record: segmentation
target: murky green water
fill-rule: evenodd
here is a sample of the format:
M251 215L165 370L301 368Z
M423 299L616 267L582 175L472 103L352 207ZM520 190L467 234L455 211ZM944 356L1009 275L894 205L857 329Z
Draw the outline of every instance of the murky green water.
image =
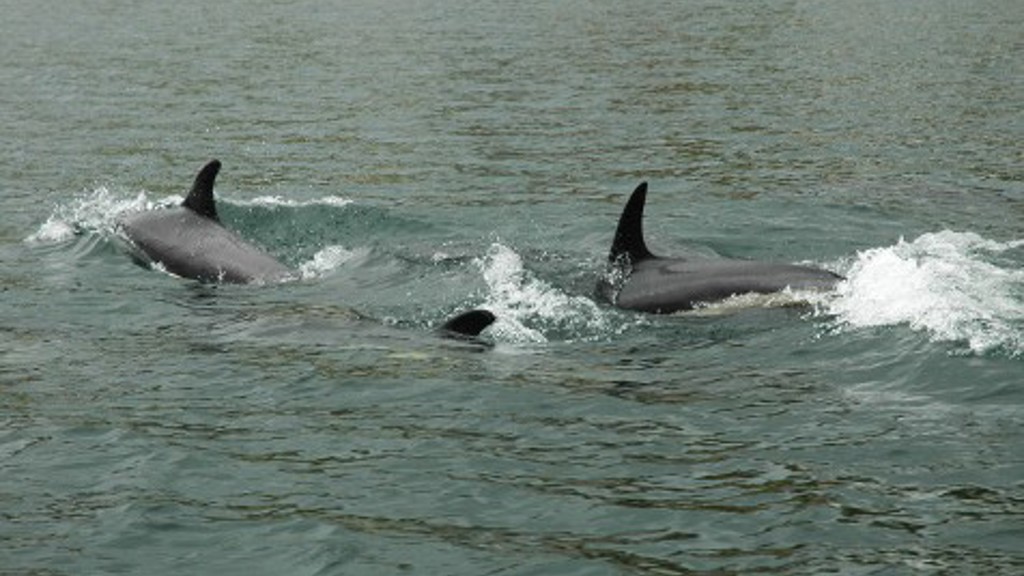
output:
M98 2L0 2L0 294L0 574L1008 574L1024 570L1024 151L1024 7L1018 2L587 2ZM650 181L647 230L656 251L815 263L848 276L836 292L805 306L743 300L672 318L613 311L592 295L625 196L642 179ZM114 228L117 217L179 197L210 157L224 161L218 187L223 221L301 272L301 280L270 286L202 286L132 265ZM500 315L483 346L440 339L431 330L456 310L486 305Z

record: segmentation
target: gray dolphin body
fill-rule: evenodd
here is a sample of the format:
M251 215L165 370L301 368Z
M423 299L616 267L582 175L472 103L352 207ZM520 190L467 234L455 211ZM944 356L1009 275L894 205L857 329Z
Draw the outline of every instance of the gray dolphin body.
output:
M145 265L156 263L175 275L204 282L222 282L239 283L280 281L295 276L291 270L268 254L243 240L239 235L223 226L219 220L213 195L213 185L222 164L217 160L213 160L202 168L196 177L192 189L181 206L139 213L126 218L118 224L132 244L134 259ZM477 336L497 319L489 310L475 309L458 314L448 320L436 330L440 335L451 338L470 339Z
M136 260L144 264L156 263L175 275L204 282L227 282L232 283L271 282L285 279L292 274L291 270L268 254L249 243L220 223L213 196L213 185L222 164L217 160L213 160L204 166L197 175L190 193L180 207L149 211L129 216L120 222L120 228L132 243Z
M720 301L736 295L751 293L769 294L787 289L800 290L829 290L843 277L829 271L813 267L790 264L736 260L732 259L666 258L655 256L648 249L644 240L642 222L648 184L644 181L635 189L620 218L608 259L611 267L610 273L598 283L598 292L619 308L654 313L670 313L692 309L699 304Z

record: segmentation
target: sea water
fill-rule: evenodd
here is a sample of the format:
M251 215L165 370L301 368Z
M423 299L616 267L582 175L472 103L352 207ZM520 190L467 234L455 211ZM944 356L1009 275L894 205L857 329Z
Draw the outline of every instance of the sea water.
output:
M640 2L296 2L56 3L1 2L0 304L0 574L1011 574L1024 570L1024 192L1023 9L1019 2ZM846 278L829 293L739 296L670 317L618 311L594 295L627 193L644 179L650 186L645 225L653 252L805 263L833 270ZM206 286L132 263L117 224L127 214L177 204L200 166L214 157L225 163L216 186L223 223L298 271L289 282L252 286ZM494 310L499 320L476 342L448 341L432 332L449 316L475 306Z

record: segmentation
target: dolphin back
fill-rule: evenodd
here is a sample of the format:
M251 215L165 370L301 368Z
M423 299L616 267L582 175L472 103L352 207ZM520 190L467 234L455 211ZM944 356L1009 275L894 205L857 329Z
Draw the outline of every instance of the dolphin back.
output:
M228 282L239 283L283 280L291 276L291 270L220 223L213 194L214 183L221 167L220 160L211 160L196 175L192 188L181 207L148 211L128 216L119 223L121 229L131 242L136 262L158 264L170 273L204 282Z
M772 293L787 289L800 290L829 290L842 278L832 272L810 266L724 259L716 260L657 257L650 252L645 243L642 222L647 190L647 183L642 181L629 198L619 220L609 257L609 271L598 281L597 294L620 308L656 313L670 313L681 310L688 310L700 304L718 301L737 295L749 293Z
M136 261L157 263L167 271L176 275L205 282L249 283L282 280L291 275L291 271L277 260L218 223L185 208L173 208L138 214L123 221L121 226L137 253Z

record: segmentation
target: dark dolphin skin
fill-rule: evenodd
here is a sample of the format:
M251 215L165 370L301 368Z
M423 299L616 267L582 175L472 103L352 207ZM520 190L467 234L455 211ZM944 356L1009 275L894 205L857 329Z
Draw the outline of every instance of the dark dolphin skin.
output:
M735 295L750 293L769 294L789 288L795 290L829 290L843 277L829 271L809 266L728 259L666 258L653 255L647 248L643 234L642 221L648 183L643 182L633 192L620 218L608 259L610 271L598 284L598 293L619 308L665 314L693 309L698 304L720 301Z
M268 254L242 239L239 235L223 226L219 220L213 195L213 185L222 164L217 160L212 160L202 168L196 177L192 189L181 206L144 212L127 217L119 223L120 228L130 241L133 251L133 258L142 265L147 266L156 263L175 275L204 282L257 283L281 281L295 277L291 270ZM461 313L446 321L437 331L444 337L469 338L477 336L495 321L495 317L490 311L478 309Z
M239 235L223 226L219 220L213 195L213 185L222 164L217 160L212 160L202 168L196 177L192 189L180 207L149 211L129 216L120 222L120 227L132 244L135 259L143 265L157 263L169 272L179 276L204 282L246 283L279 281L292 276L291 270L263 251L242 239Z
M497 320L495 315L488 310L480 309L474 309L460 314L448 320L438 329L439 333L443 336L455 338L464 338L477 336L485 329Z

